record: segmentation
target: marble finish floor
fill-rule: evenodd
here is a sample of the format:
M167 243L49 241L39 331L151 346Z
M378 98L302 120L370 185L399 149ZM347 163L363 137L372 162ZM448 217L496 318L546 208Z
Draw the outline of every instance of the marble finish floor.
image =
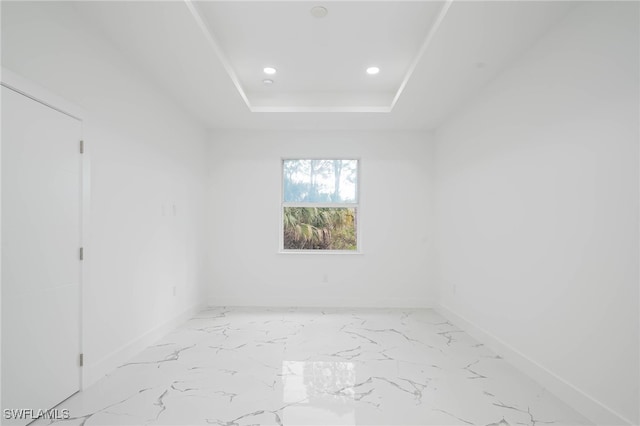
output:
M202 312L91 387L71 398L58 407L68 409L72 418L54 423L80 425L208 425L231 426L260 425L523 425L529 426L590 424L587 420L484 346L431 310L349 309L268 309L212 308Z

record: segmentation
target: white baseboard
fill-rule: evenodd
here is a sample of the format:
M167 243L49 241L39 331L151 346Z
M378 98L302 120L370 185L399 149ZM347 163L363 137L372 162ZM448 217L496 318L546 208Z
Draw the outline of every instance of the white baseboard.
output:
M635 424L613 410L531 359L504 341L443 305L438 303L434 309L444 317L500 355L506 360L543 386L577 411L598 425L630 425Z
M427 309L435 307L436 303L433 299L425 298L414 298L410 299L404 298L376 299L339 299L327 298L319 299L317 298L312 301L295 299L285 299L280 297L276 299L262 299L255 301L246 298L226 297L217 297L209 300L208 306L245 307L259 307L282 308L296 307L305 308L379 308L402 309Z
M143 350L192 317L207 306L203 304L198 304L186 310L180 314L152 329L112 352L101 359L93 363L86 363L82 372L82 390L93 384L112 371L132 358Z

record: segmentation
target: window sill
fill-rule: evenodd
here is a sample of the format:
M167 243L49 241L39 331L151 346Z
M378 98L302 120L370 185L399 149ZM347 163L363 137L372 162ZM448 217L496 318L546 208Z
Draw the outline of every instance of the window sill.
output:
M276 254L293 255L361 255L364 253L359 250L356 251L348 250L279 250Z

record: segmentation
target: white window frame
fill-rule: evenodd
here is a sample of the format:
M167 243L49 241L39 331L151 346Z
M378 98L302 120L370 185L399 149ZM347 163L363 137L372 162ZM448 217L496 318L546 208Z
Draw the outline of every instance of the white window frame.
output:
M360 189L361 175L361 158L349 156L341 157L298 156L300 157L282 157L280 160L281 196L279 222L279 254L328 255L355 255L362 254L361 233L361 193ZM357 162L356 171L356 203L322 203L284 202L284 162L289 160L353 160ZM311 249L293 250L284 248L284 207L301 207L334 208L351 208L355 209L356 223L356 250L333 250Z

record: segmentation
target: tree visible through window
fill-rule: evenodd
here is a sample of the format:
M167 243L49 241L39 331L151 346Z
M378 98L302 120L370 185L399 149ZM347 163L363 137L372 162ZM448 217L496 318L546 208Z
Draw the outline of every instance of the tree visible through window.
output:
M353 251L357 250L358 177L358 160L352 159L285 159L282 164L283 182L282 215L283 228L282 245L283 250L340 250Z

